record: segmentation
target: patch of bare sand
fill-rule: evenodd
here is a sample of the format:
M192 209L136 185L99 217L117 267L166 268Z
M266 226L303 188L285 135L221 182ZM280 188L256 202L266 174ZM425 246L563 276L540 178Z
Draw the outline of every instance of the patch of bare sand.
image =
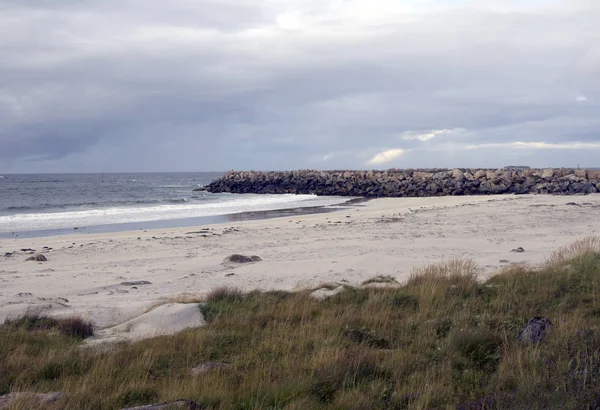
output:
M144 339L165 335L169 335L177 333L187 328L199 327L205 324L199 308L197 304L168 303L157 307L122 324L97 331L93 337L85 340L85 345L92 346L105 343L124 342L133 342Z

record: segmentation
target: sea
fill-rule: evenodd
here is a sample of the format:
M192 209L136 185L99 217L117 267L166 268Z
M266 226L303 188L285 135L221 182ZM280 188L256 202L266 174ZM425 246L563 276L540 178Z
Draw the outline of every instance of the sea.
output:
M215 194L193 189L204 186L222 174L218 173L116 173L112 174L9 174L0 175L0 237L30 237L80 233L96 233L192 226L246 219L283 216L301 213L320 212L330 207L344 203L347 198L306 195L293 195Z

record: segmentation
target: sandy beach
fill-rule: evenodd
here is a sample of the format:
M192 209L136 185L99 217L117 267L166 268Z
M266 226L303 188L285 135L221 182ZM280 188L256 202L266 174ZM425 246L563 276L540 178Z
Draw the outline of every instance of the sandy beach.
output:
M600 194L585 196L510 196L377 199L343 208L338 212L197 227L102 234L0 240L0 320L32 310L54 315L80 315L102 328L120 324L175 296L187 293L198 295L220 286L233 286L245 289L292 289L311 286L328 281L345 281L356 284L377 275L392 275L399 281L405 280L415 267L455 258L471 258L481 267L482 277L512 263L539 265L553 251L580 238L600 233ZM258 255L262 262L236 265L222 262L231 254ZM21 250L30 248L47 256L47 262L24 262L31 252ZM519 247L524 248L523 254L510 251Z

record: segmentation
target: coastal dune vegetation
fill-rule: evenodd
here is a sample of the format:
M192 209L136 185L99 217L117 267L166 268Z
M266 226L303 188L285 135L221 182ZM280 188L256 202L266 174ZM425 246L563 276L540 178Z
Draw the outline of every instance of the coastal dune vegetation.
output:
M93 332L84 321L55 319L32 316L5 322L0 328L0 395L16 392L64 392L53 407L69 409L117 409L186 399L186 406L209 409L498 409L503 408L600 409L600 394L596 386L600 373L600 237L589 237L556 252L536 270L515 264L486 279L481 279L478 268L469 260L459 260L415 269L408 282L399 284L386 276L367 282L381 286L348 286L328 298L316 300L310 291L245 291L229 288L214 289L198 306L207 322L206 326L137 342L86 347L81 342ZM532 318L547 318L547 331L535 344L518 337ZM36 396L24 396L10 403L10 408L27 409L38 405Z

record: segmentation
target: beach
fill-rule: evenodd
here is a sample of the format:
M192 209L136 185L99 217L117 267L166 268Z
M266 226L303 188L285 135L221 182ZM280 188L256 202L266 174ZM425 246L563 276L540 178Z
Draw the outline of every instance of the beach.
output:
M120 324L156 306L187 294L197 297L220 286L238 287L244 290L263 289L294 290L333 281L356 284L378 275L390 275L401 282L409 277L413 268L456 258L473 259L480 266L482 278L512 264L540 265L554 251L577 240L600 232L600 193L583 196L516 195L464 197L376 199L361 203L353 203L335 212L180 228L32 238L0 239L0 320L32 311L59 316L82 316L101 328ZM261 257L261 262L243 264L224 263L224 259L233 254ZM25 261L34 251L42 253L48 260L44 262ZM521 247L525 252L510 252Z

